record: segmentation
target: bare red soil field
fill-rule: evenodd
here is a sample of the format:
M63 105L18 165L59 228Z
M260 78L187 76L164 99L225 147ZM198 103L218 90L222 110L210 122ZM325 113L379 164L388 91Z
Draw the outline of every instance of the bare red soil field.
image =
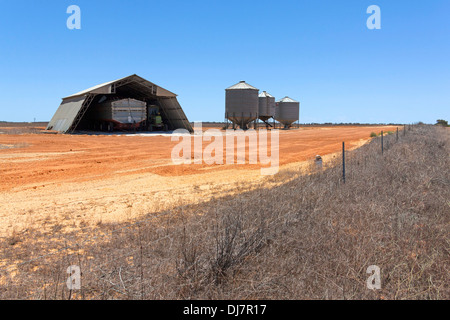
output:
M139 218L147 214L183 205L205 202L213 198L237 194L260 187L269 188L285 182L304 171L317 154L323 156L325 167L332 157L337 157L345 140L347 149L359 147L370 139L370 132L395 130L395 127L311 127L280 132L280 175L275 179L261 175L260 165L240 164L208 165L204 164L174 165L171 158L172 148L180 142L172 142L170 136L108 135L80 135L44 134L41 128L0 128L0 169L0 236L9 236L35 228L51 234L55 227L62 232L73 230L80 232L87 226L104 222L117 223ZM203 148L207 147L211 142L204 141Z
M18 187L39 187L43 185L67 182L88 181L139 173L152 173L164 176L178 176L204 173L206 168L214 171L234 169L258 169L259 165L208 165L204 164L180 165L174 165L171 160L171 149L179 142L172 142L169 136L99 135L24 134L0 134L0 145L4 146L0 151L0 190L8 190ZM348 149L353 148L368 140L371 132L395 130L395 127L312 127L280 132L280 166L313 159L315 155L325 155L340 151L344 140ZM203 142L204 149L210 142ZM0 132L5 130L0 127Z

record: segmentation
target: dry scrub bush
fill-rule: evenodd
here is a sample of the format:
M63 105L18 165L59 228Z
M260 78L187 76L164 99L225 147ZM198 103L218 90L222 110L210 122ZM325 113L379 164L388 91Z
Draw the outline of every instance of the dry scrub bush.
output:
M277 187L263 188L194 205L180 206L131 224L101 224L92 231L93 237L79 239L76 234L66 234L59 236L70 240L68 250L59 241L46 241L48 236L30 228L28 236L31 240L19 242L13 248L6 241L2 246L2 259L11 264L43 253L36 244L46 243L46 249L61 250L56 254L20 265L14 275L2 270L0 274L0 298L63 299L67 298L84 299L449 299L449 221L450 191L449 130L427 126L415 126L397 141L395 135L384 136L385 152L381 156L380 137L347 155L347 183L342 182L342 168L338 158L326 165L328 169L295 178ZM70 293L65 286L66 268L72 264L81 265L82 273L82 291ZM367 268L370 264L381 267L382 290L373 291L366 288ZM296 172L283 172L271 179L284 181Z

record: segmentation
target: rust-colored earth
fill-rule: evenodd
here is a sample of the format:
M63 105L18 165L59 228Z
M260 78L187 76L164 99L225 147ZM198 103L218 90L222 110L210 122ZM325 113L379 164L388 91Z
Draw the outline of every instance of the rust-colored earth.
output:
M206 201L212 197L218 197L251 189L270 178L261 176L259 168L268 166L228 164L220 165L194 164L188 165L173 165L171 158L172 148L180 142L171 141L171 136L98 135L24 134L15 134L11 128L0 128L0 195L0 235L6 235L33 227L51 231L55 225L61 225L65 228L72 229L82 225L107 221L116 222L137 218L142 215L182 204ZM338 126L334 127L310 127L280 132L280 170L298 167L320 154L327 162L327 156L340 151L344 140L348 149L357 147L369 140L371 132L394 131L397 127L353 126ZM203 142L204 149L211 142Z
M13 135L0 134L0 145L7 146L0 150L0 190L4 191L16 188L39 188L60 183L99 180L136 173L153 173L164 176L177 176L204 173L205 168L214 171L236 169L246 170L259 168L265 165L248 165L248 149L246 165L208 165L204 164L174 165L171 159L171 151L178 142L172 142L170 137L166 136L102 135L69 135L35 134ZM280 131L280 166L313 159L315 155L324 155L336 152L341 150L342 141L345 141L349 149L359 145L362 140L368 140L371 132L395 130L395 127L311 127L286 131ZM211 142L204 141L203 150Z

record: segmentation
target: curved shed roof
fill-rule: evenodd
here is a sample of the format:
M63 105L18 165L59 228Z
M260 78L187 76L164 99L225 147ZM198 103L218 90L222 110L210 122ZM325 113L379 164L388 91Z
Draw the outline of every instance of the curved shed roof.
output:
M134 83L142 86L151 88L156 86L156 96L171 97L176 97L176 94L165 89L143 78L142 78L135 74L133 75L112 81L97 85L74 94L67 97L63 98L63 100L81 96L91 93L98 94L107 94L114 93L114 87L124 82L128 83Z
M124 95L138 99L157 98L171 126L176 129L181 128L185 129L191 132L193 131L192 127L177 100L176 94L157 85L135 74L133 75L112 81L100 84L66 97L62 99L62 103L49 123L47 128L64 133L70 132L76 129L77 126L92 102L94 97L101 94L116 94L117 89Z

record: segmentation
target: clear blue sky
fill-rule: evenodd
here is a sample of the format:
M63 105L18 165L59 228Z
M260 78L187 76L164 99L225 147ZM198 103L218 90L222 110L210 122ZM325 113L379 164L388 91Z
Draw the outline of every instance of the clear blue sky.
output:
M450 0L415 1L391 0L254 1L236 0L218 1L170 1L132 0L128 1L80 0L10 1L0 0L0 83L1 87L0 120L17 121L50 120L63 97L97 84L130 75L135 73L178 94L180 102L190 121L223 121L226 88L242 80L279 98L287 95L301 102L301 122L384 122L409 123L419 121L434 123L438 118L450 119ZM81 30L70 30L66 27L67 7L73 3L81 8ZM381 7L381 30L368 30L366 8L373 3Z

